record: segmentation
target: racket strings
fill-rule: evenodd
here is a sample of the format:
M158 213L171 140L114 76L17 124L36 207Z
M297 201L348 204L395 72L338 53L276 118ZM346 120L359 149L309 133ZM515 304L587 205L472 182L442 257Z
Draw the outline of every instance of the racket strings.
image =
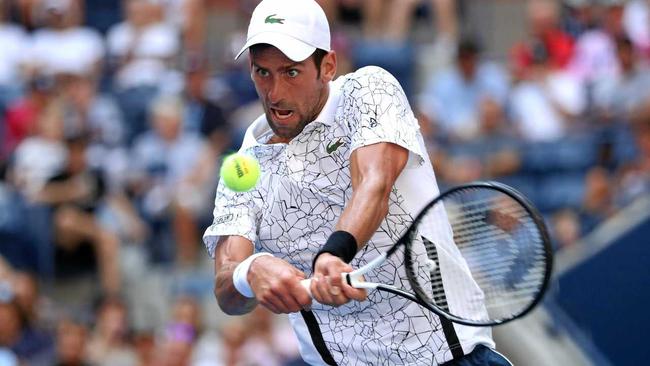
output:
M439 204L432 206L418 224L418 232L430 240L420 240L425 250L413 255L426 255L424 261L428 263L420 274L419 285L431 295L431 301L451 314L469 320L484 321L510 318L522 312L533 302L543 285L546 272L544 241L536 224L527 210L517 201L505 194L495 190L471 189L458 191L448 196ZM464 260L458 261L458 252ZM434 270L426 271L433 266Z

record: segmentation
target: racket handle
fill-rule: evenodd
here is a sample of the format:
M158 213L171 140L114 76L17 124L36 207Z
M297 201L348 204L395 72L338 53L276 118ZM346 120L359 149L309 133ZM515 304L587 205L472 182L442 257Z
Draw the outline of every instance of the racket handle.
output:
M308 277L308 279L301 280L300 283L307 291L310 297L313 298L313 296L311 292L310 287L312 279ZM349 273L341 273L342 278L344 282L350 284Z
M304 279L300 281L300 283L306 290L310 297L311 298L313 299L313 296L310 289L311 282L311 278L307 278L309 279Z

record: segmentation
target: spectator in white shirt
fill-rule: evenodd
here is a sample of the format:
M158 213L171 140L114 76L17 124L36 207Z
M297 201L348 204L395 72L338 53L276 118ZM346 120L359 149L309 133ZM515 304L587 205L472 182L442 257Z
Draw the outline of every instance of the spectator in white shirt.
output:
M61 102L52 101L46 108L38 120L35 134L23 140L16 149L11 170L14 183L19 190L29 199L34 199L36 194L40 191L50 178L62 170L67 160L67 150L63 142L63 112Z
M103 39L98 32L90 28L80 26L81 14L80 4L73 0L45 0L39 6L45 27L33 33L32 45L30 54L32 67L45 73L54 74L99 75L103 58L105 53Z
M479 47L475 41L467 39L461 41L457 49L456 61L453 66L434 75L428 83L419 101L420 109L424 115L433 121L445 135L455 139L467 140L475 137L480 131L479 113L481 100L487 97L501 105L505 103L509 89L509 81L505 72L499 65L481 59Z
M107 37L108 51L115 68L114 84L120 105L125 114L127 125L127 138L130 144L137 135L147 130L146 119L148 106L166 81L174 78L175 74L170 64L179 51L179 38L177 29L172 26L161 21L157 9L157 5L151 0L126 0L126 20L110 28Z
M6 12L8 0L0 0L0 120L2 117L3 111L9 104L20 96L21 92L22 84L21 66L23 62L27 47L27 37L22 27L16 24L6 21Z
M533 47L533 59L529 71L523 80L513 87L509 102L510 106L511 116L519 134L524 140L532 142L545 142L556 141L565 136L572 121L581 115L586 107L586 97L579 80L568 73L551 66L548 52L544 45L540 42Z
M196 259L196 253L200 239L198 231L198 220L205 215L210 215L212 195L216 186L215 157L213 151L205 140L197 134L184 131L182 127L184 108L182 100L171 96L163 96L154 101L151 108L153 129L139 137L135 142L132 154L133 172L132 188L141 202L141 208L145 217L151 223L167 221L173 223L177 257L181 264L187 264Z
M623 14L623 26L625 29L628 36L639 51L644 55L646 60L650 60L650 0L634 0L626 2Z

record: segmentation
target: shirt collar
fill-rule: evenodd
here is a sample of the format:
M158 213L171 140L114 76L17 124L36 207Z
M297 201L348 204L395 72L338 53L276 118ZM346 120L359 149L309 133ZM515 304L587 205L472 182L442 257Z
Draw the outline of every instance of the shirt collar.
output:
M335 121L335 117L341 92L336 82L333 81L329 83L329 93L328 98L323 108L319 114L314 121L322 123L329 126L333 125Z

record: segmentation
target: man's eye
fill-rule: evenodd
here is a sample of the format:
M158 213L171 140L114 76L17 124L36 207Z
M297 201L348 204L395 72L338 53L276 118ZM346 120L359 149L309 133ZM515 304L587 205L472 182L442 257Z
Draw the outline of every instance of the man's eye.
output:
M288 76L294 78L298 76L299 75L299 71L294 69L292 69L287 72Z
M263 69L257 69L257 74L260 76L265 77L269 75L269 72L267 70Z

